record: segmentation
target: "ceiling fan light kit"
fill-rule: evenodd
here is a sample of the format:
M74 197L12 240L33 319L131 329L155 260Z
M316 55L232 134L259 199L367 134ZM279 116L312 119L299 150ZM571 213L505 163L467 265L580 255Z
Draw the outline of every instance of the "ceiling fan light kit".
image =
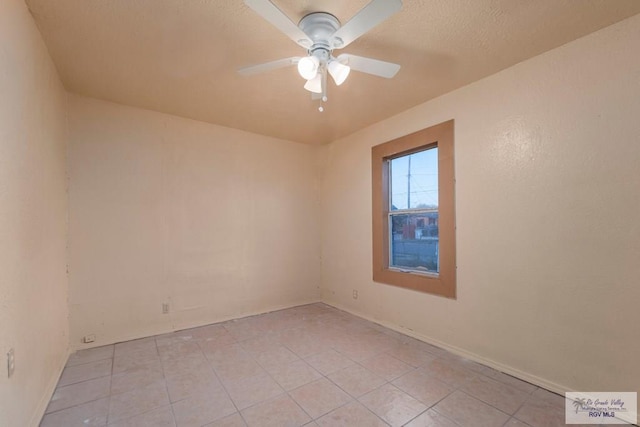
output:
M313 93L321 94L322 92L322 76L318 73L314 78L310 79L305 83L304 88L305 89Z
M301 77L307 80L315 78L317 74L319 66L319 60L314 56L310 56L306 57L302 57L298 63L298 71Z
M337 86L340 86L345 81L350 73L351 68L349 66L341 64L341 63L334 59L329 62L328 66L328 70L333 79Z
M343 26L334 15L324 12L314 12L303 17L297 26L269 0L244 0L245 4L281 31L296 43L307 50L307 57L293 57L241 68L237 71L242 75L249 75L297 64L298 72L306 81L304 88L312 93L312 99L320 99L326 102L326 77L328 72L338 87L345 82L352 69L384 78L392 78L400 70L400 65L374 59L341 53L336 59L333 55L334 49L342 49L362 35L401 9L402 0L373 0L368 4ZM321 105L318 111L324 111Z

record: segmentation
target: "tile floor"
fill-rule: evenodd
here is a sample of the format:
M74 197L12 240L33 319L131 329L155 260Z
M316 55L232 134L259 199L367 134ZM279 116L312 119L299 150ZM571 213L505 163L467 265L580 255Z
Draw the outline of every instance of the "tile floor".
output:
M547 427L564 425L564 401L562 397L489 368L325 305L318 303L143 339L80 351L71 356L41 423L41 427L104 426L124 427L201 426L213 427L250 426L367 426L449 427L464 426Z

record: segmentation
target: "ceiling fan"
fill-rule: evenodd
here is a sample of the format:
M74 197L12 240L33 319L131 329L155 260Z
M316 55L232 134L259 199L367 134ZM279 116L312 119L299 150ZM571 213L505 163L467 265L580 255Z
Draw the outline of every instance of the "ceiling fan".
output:
M287 58L241 68L237 72L246 76L289 66L296 65L299 73L306 81L304 88L312 93L312 99L327 100L327 72L338 86L346 80L351 70L362 72L386 78L392 78L400 70L400 65L375 59L348 54L333 55L334 49L342 49L401 9L402 0L372 0L349 21L342 27L337 17L325 12L314 12L303 17L297 26L269 0L244 0L245 4L281 31L300 46L306 49L307 55ZM318 110L324 111L321 105Z

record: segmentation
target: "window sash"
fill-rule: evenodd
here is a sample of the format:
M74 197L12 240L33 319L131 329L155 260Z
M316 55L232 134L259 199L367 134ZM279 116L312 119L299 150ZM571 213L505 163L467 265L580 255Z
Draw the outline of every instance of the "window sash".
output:
M439 240L439 235L438 238L438 242L435 251L435 255L437 260L436 265L437 271L430 270L426 270L404 266L394 265L392 260L394 259L394 248L393 244L394 240L393 229L393 217L397 216L418 214L427 213L439 213L438 209L421 209L410 209L396 210L388 212L388 251L388 268L400 272L426 275L432 277L438 277L440 272Z

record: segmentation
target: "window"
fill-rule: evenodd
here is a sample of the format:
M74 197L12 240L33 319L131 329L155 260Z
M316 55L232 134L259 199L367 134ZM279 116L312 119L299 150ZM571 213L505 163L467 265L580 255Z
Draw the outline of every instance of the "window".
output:
M388 159L389 202L388 221L390 225L389 247L390 245L389 266L404 271L425 272L435 274L439 273L439 266L438 245L439 241L438 230L438 146L430 146L420 151Z
M373 223L373 280L379 282L452 298L456 295L456 276L455 245L453 120L452 120L371 148L372 149Z

